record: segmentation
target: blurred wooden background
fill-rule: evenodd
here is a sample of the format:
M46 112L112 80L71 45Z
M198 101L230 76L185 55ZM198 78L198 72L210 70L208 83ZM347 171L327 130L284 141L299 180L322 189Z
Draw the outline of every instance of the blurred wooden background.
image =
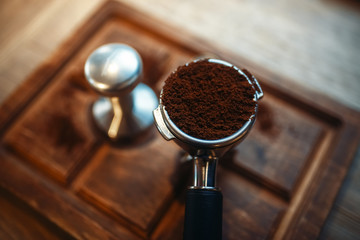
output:
M291 80L302 86L329 96L347 106L360 111L360 5L358 1L341 1L319 0L312 1L278 0L261 1L231 0L224 1L206 0L187 1L175 0L171 1L161 0L148 1L144 0L135 1L123 0L125 2L175 28L182 29L211 43L248 59L251 64L247 66L250 70L259 66ZM29 74L55 51L63 41L69 37L105 0L86 1L82 0L0 0L0 102L4 101ZM360 156L358 152L331 213L321 235L320 239L356 239L360 234ZM11 210L11 199L1 199L1 206ZM20 217L24 217L21 210L13 209ZM0 226L5 217L0 211ZM44 228L40 223L39 228Z

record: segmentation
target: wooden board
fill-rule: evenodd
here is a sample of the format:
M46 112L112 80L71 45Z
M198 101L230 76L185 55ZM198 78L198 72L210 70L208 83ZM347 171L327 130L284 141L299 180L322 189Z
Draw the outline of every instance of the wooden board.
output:
M197 56L212 53L240 67L247 65L246 60L169 27L117 2L108 2L71 38L18 89L0 108L0 178L1 194L9 199L14 198L31 209L28 213L38 222L44 222L58 234L80 239L181 239L184 214L184 191L191 177L191 163L185 160L183 151L172 142L166 142L154 127L142 136L129 142L109 143L92 127L89 109L92 103L98 96L88 87L83 74L83 67L86 59L93 50L105 43L118 42L129 44L139 51L144 63L144 80L158 95L165 78L179 65L183 64ZM360 138L359 113L352 111L325 97L303 90L274 74L257 67L254 73L264 89L265 96L260 105L256 124L247 139L221 159L218 174L218 185L222 188L224 199L223 239L316 239L330 210L339 188L358 146Z

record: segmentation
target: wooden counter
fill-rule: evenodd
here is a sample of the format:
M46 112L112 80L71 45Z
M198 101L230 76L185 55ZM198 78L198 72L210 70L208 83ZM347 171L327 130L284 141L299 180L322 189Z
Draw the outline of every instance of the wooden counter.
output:
M50 151L39 148L44 140L57 147L56 142L51 143L53 136L60 133L46 128L47 119L38 114L44 111L50 116L59 116L63 119L71 119L79 109L85 109L96 96L82 83L81 66L89 51L103 42L118 40L129 41L139 48L148 67L149 84L157 91L159 87L157 82L179 64L202 52L211 51L252 70L262 80L268 97L261 107L276 116L287 115L286 119L275 118L271 128L267 133L262 127L265 123L260 119L252 137L241 145L239 150L227 156L220 170L226 201L228 220L250 223L232 210L241 209L251 216L260 216L261 212L256 212L257 205L237 208L236 204L249 204L253 198L266 207L267 218L257 221L260 225L247 225L243 231L234 232L233 223L225 223L225 232L241 236L275 237L290 236L303 228L294 227L303 224L309 235L326 239L330 236L356 236L359 224L358 160L350 167L358 142L358 124L355 119L360 115L342 104L358 108L359 69L349 60L356 61L357 42L352 40L358 33L352 21L342 29L353 44L339 47L345 54L332 49L342 42L327 39L332 34L328 27L334 25L322 23L324 33L323 40L316 38L314 45L310 44L309 35L317 30L318 25L307 25L308 29L301 28L301 18L280 26L283 34L262 36L262 42L255 42L257 36L251 27L258 27L258 34L265 34L261 24L252 21L247 30L249 35L243 38L231 29L217 25L222 19L209 20L215 30L197 29L190 23L204 24L205 13L197 15L188 5L177 2L174 17L170 17L173 6L158 0L158 5L138 2L135 7L158 19L156 27L146 21L147 16L121 6L120 19L129 14L124 23L116 20L105 21L106 13L94 15L90 23L94 26L80 27L103 1L94 1L90 4L84 1L31 1L27 3L6 0L2 3L0 41L1 95L3 101L24 80L29 79L3 106L1 115L2 131L5 149L15 152L14 156L3 152L2 171L1 199L3 208L0 226L1 236L18 239L24 236L42 233L57 237L85 238L84 229L94 226L90 232L99 238L116 236L164 238L164 229L169 227L167 220L178 215L182 208L181 195L171 193L174 186L177 190L187 178L176 176L178 183L171 183L167 189L158 189L149 204L155 204L153 211L140 213L130 207L123 207L119 202L136 206L134 199L122 197L121 192L116 195L105 195L101 186L108 186L116 183L124 188L128 187L121 179L111 175L104 176L103 172L114 167L128 166L130 174L136 166L129 164L124 156L140 157L141 153L130 149L125 152L115 150L93 137L92 132L81 124L87 121L86 115L74 119L80 145L76 145L85 155L70 155L66 162L60 157L72 151L66 146L56 150L63 151L59 158ZM328 171L336 174L327 180L332 186L323 185L323 189L333 188L324 207L325 212L310 206L316 202L302 200L304 196L319 200L325 197L306 194L313 179L319 184ZM328 12L318 4L298 6L300 14L309 8L309 14L321 12L323 18L329 17L326 12L344 24L349 21L343 14L345 8L328 3ZM336 149L344 144L350 155L344 155L345 163L341 163L336 170L324 170L323 176L316 177L319 167L340 157L327 152L332 145ZM70 112L54 112L47 102L70 93L78 102ZM237 3L230 1L222 8L216 9L224 15L224 23L235 21L233 26L244 27L232 7ZM289 18L289 10L295 8L289 3L274 2L278 5L267 8L276 12L277 18L269 18L274 22ZM321 234L317 227L322 227L341 182L348 168L350 172ZM167 162L166 159L176 159L176 148L170 144L170 155L157 158L159 165L170 164L169 169L176 166L177 162ZM53 55L48 65L42 65L62 42L74 34L78 28L79 39L75 35ZM252 150L255 146L263 149L267 163L254 156ZM280 140L270 148L266 135L276 133ZM247 190L251 193L242 202L234 198L233 192L240 194ZM245 3L239 11L244 14L257 6ZM89 216L106 223L100 227L83 216ZM185 19L183 25L186 30L178 31L170 30L169 25L181 28L180 19ZM161 140L157 138L145 151L154 151ZM174 172L166 172L155 181L166 181ZM321 225L309 230L314 217L319 217ZM346 11L355 23L360 20L355 11ZM297 164L289 166L283 165L287 158L286 152ZM203 7L205 12L214 11L215 2ZM293 40L299 33L296 22L303 32L303 39ZM171 234L178 234L178 220L169 226L176 230ZM81 207L82 201L94 206L95 210ZM154 53L152 46L157 44L166 45ZM114 224L113 221L129 227L129 232ZM82 42L88 44L80 53L76 52ZM155 62L160 70L153 72L149 70ZM163 18L169 18L173 21L162 26ZM97 31L97 40L86 41ZM280 142L291 142L294 146L284 147ZM110 233L102 230L104 226L114 228ZM163 37L163 32L174 32L173 36ZM28 225L21 221L23 219L35 219ZM28 187L22 190L20 180L26 182ZM100 27L95 24L106 21L106 27ZM66 220L81 222L70 226ZM29 77L38 65L43 67ZM137 40L133 36L140 35L146 39ZM291 123L299 123L302 127L296 128ZM117 32L116 25L126 30ZM241 189L230 182L239 182ZM325 48L314 50L310 46L321 47ZM303 212L297 210L302 204L304 208ZM336 101L330 99L323 94L334 97ZM225 15L226 6L231 14ZM333 62L334 56L342 60ZM163 170L155 168L153 174ZM8 172L4 169L12 169L17 172ZM69 136L58 135L64 140ZM23 162L18 162L18 157L23 158ZM308 224L300 219L309 219ZM56 70L62 64L64 69ZM260 160L255 165L253 159ZM37 198L31 194L38 192ZM346 80L340 80L345 74ZM43 180L50 179L50 184ZM113 161L120 158L122 162ZM38 129L30 127L38 125Z

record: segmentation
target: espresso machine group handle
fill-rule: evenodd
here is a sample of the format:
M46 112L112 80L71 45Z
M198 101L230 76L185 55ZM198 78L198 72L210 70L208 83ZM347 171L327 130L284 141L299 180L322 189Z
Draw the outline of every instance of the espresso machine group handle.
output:
M187 190L186 198L185 211L185 218L184 231L183 240L202 240L204 239L209 240L220 240L222 237L222 203L223 199L221 191L212 189L191 189L191 188Z

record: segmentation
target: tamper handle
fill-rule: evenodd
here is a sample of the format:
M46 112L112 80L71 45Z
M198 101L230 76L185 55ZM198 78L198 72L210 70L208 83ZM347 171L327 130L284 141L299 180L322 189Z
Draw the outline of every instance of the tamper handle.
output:
M188 189L186 194L185 217L184 231L183 240L202 240L204 239L209 240L221 240L222 236L222 194L219 190L207 189Z

